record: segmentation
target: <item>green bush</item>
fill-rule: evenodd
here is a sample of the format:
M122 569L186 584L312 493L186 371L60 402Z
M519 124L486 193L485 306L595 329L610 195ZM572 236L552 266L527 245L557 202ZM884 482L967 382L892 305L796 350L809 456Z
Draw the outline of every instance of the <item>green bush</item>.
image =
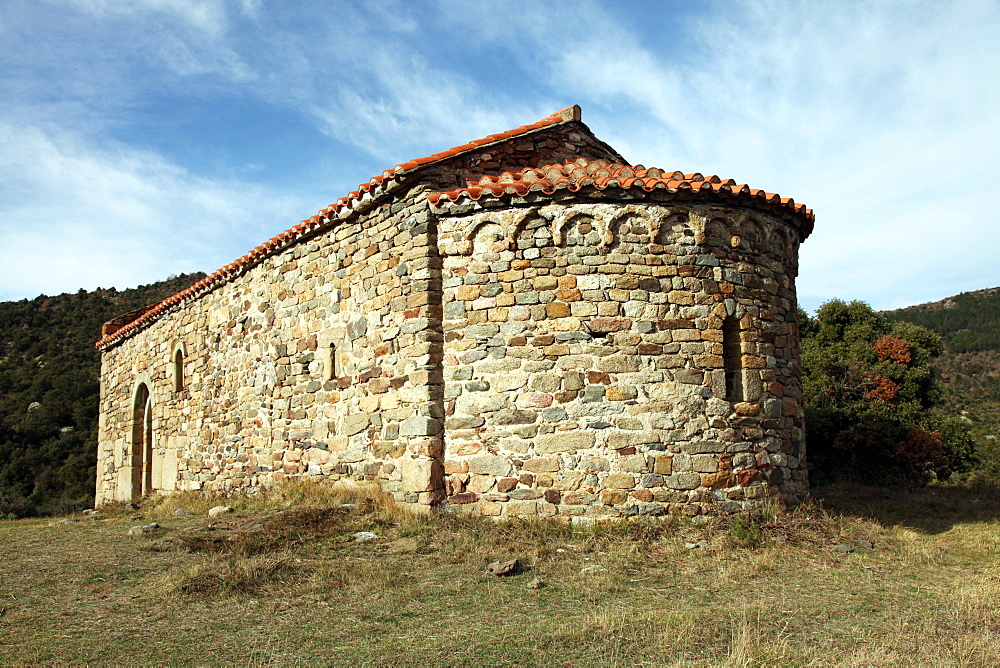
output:
M950 476L954 472L966 470L975 463L975 447L965 423L942 412L942 393L930 361L942 353L941 339L934 332L908 322L892 323L863 303L834 300L823 305L813 319L800 311L800 323L804 398L807 427L807 445L813 482L818 484L845 477L868 482L898 481L921 484Z

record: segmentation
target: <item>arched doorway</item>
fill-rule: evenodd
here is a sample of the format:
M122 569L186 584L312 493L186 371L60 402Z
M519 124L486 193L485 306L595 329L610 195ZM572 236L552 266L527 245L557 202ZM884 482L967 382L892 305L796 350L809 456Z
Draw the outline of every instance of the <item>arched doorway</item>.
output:
M136 391L133 403L133 416L131 450L132 482L132 498L136 499L141 497L152 490L152 463L153 455L152 418L152 406L151 397L148 387L145 383L141 383Z

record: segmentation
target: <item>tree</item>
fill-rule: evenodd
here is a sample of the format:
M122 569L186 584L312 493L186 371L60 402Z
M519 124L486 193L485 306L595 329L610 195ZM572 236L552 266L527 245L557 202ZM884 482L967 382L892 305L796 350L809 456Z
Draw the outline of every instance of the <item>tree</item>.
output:
M799 312L808 449L814 482L849 477L879 482L891 478L921 483L969 468L973 463L974 443L962 421L944 414L940 408L941 394L930 361L943 352L939 336L929 330L906 322L891 323L862 302L833 300L820 307L815 320Z

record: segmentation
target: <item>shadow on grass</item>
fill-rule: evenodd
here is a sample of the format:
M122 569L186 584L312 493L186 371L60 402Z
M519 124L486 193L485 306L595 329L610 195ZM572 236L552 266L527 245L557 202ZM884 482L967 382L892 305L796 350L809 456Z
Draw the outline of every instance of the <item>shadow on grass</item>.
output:
M826 507L847 514L874 519L885 525L899 525L929 534L943 533L958 524L995 521L1000 518L1000 487L985 485L941 485L910 489L903 487L876 487L847 482L819 486L812 490L813 497L823 502Z

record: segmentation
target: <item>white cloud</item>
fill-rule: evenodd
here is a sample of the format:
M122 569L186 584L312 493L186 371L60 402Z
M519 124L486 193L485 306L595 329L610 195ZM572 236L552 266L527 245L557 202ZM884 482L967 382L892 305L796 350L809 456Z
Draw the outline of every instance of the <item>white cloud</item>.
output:
M257 68L267 72L266 82L256 90L274 105L293 107L310 115L328 136L363 150L383 163L382 168L479 137L533 121L551 111L546 104L524 102L507 90L490 90L473 77L457 73L452 63L434 64L429 60L434 51L424 28L438 18L435 12L416 14L409 3L376 4L357 6L338 4L307 31L272 31L260 36L264 46L255 61Z
M349 142L386 161L386 167L404 160L421 157L422 153L410 153L435 145L434 151L445 150L453 145L536 120L528 107L506 100L494 103L474 81L435 69L419 57L383 52L367 59L364 69L348 78L322 84L309 108L332 136ZM369 82L368 86L357 86L359 78Z
M211 35L220 35L226 31L226 3L212 0L131 0L127 3L116 0L61 0L62 4L67 4L81 11L103 19L112 16L136 17L151 13L167 20L177 20L203 33ZM243 4L245 11L248 6Z
M119 145L96 146L70 134L51 134L33 126L0 124L0 143L8 149L0 153L0 238L0 300L63 292L69 289L135 285L185 271L214 270L300 219L307 205L302 199L246 185L198 178L154 154Z
M238 19L252 19L257 11L254 4L200 0L134 0L127 2L112 0L55 0L29 5L19 0L24 8L18 22L28 24L40 20L49 24L58 37L47 41L48 48L42 58L63 67L75 65L82 80L93 92L119 86L134 94L142 94L135 84L163 83L149 71L161 68L175 77L210 74L235 82L251 81L256 74L238 55L234 45L239 45L240 35L232 33Z

